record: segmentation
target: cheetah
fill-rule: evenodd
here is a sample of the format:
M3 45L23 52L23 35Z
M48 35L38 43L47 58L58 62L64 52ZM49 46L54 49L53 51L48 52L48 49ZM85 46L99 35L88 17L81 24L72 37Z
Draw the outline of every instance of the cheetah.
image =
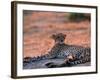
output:
M59 65L56 64L52 62L49 62L45 64L47 67L58 67L69 66L70 65L71 66L79 64L83 64L84 63L92 61L91 60L91 52L90 48L86 48L81 46L73 45L66 44L64 41L65 41L66 35L62 33L59 33L55 34L51 35L53 36L49 36L55 41L54 45L48 53L48 54L43 55L43 56L34 57L30 60L32 61L35 62L33 61L48 59L55 59L59 58L57 59L61 58L64 59L64 63L63 63Z

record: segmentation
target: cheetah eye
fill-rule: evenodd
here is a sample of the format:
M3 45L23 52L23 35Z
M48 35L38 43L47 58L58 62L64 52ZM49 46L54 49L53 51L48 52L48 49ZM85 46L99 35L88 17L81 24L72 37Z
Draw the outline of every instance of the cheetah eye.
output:
M57 38L60 39L59 35Z

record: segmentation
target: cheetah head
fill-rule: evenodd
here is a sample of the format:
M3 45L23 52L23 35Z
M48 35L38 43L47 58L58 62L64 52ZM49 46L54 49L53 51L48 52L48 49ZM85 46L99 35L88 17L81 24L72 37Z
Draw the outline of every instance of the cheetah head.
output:
M54 39L56 44L60 44L64 43L64 42L66 35L62 33L56 33L58 34L54 34L50 37L53 39Z

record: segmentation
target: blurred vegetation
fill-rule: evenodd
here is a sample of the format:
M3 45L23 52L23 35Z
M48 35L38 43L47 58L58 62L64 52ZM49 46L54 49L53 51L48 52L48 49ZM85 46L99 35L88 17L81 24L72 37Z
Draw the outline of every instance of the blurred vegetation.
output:
M91 19L90 14L82 13L70 13L69 18L70 21L75 21L78 22L76 21L80 22L78 21L89 20L90 22Z

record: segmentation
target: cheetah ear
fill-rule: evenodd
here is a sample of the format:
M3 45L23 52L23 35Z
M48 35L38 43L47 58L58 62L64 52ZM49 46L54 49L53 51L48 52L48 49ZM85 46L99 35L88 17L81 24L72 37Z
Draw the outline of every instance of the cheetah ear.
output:
M64 38L66 37L65 33L64 36L63 34Z
M51 37L52 39L56 39L54 38L56 37L54 33Z
M50 37L54 39L55 35L54 34Z

